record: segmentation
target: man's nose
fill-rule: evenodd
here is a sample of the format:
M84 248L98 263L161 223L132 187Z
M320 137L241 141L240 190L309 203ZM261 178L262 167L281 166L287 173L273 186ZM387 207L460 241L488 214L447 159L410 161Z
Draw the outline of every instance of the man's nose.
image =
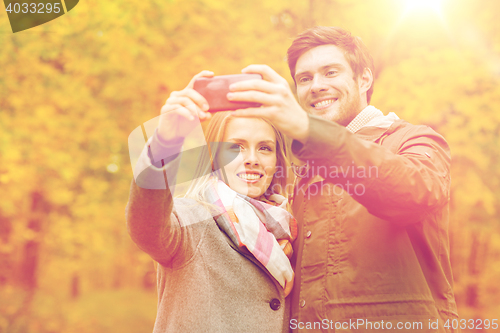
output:
M316 75L312 78L311 91L311 92L316 93L328 90L328 86L327 86L323 76L321 75Z

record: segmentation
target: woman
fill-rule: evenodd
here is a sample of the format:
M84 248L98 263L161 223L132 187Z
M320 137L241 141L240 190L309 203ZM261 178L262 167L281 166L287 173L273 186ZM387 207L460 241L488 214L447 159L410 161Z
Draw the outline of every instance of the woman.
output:
M153 333L183 332L287 332L289 323L287 297L293 284L293 271L290 264L291 242L296 235L296 221L286 210L286 199L280 195L286 187L288 165L284 138L270 123L258 118L232 118L228 112L208 113L207 101L192 88L194 80L201 76L212 77L213 73L204 70L193 78L185 90L172 93L162 109L159 124L142 156L150 166L141 173L142 179L155 179L147 174L164 173L168 179L167 190L146 189L139 177L132 183L127 213L129 233L134 241L158 263L158 311ZM185 197L173 200L168 188L173 186L182 143L198 123L196 117L203 121L211 118L206 131L206 141L220 143L216 146L207 146L205 152L207 159L201 158L198 167L198 174ZM171 156L160 163L155 156Z

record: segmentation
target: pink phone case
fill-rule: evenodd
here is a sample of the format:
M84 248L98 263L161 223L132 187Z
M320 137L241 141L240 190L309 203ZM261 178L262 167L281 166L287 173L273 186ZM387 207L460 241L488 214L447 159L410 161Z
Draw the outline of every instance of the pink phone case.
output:
M228 100L226 96L229 91L229 85L235 82L254 79L262 79L261 74L236 74L232 75L215 76L212 78L199 78L195 80L193 88L206 98L209 105L209 112L214 112L230 110L234 110L252 107L258 107L262 104L249 102L233 102Z

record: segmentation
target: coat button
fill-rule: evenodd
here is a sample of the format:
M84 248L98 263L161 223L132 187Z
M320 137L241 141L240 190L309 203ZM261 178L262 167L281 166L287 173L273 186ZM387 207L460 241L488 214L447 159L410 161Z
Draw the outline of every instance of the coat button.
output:
M279 300L277 299L273 299L270 301L270 305L271 309L276 311L280 309L281 304Z
M301 300L299 304L302 309L305 305L306 303L306 301L305 300Z
M311 236L312 232L309 230L308 232L307 230L306 237L307 238L309 238Z

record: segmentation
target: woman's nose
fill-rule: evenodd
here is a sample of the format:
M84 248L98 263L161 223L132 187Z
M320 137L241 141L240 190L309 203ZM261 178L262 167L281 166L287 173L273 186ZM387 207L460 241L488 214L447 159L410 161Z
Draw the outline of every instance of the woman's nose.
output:
M245 156L243 156L245 165L257 165L259 164L259 160L257 154L258 153L254 150L248 150L242 154Z

